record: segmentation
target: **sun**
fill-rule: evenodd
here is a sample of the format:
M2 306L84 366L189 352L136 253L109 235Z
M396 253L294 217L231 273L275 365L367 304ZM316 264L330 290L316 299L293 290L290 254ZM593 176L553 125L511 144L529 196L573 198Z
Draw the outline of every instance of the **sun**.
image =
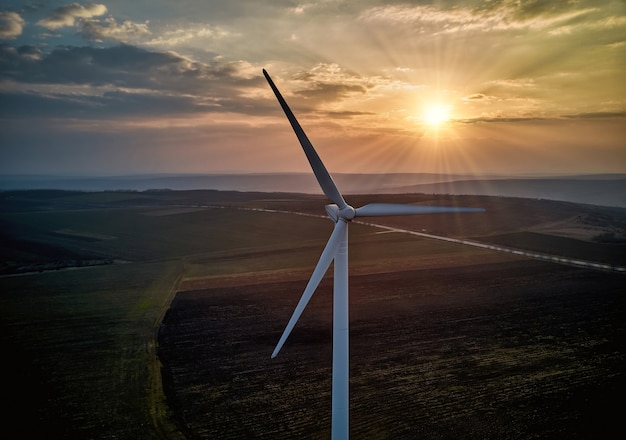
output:
M434 104L426 107L423 112L422 118L425 124L434 127L438 127L450 120L450 106L442 104Z

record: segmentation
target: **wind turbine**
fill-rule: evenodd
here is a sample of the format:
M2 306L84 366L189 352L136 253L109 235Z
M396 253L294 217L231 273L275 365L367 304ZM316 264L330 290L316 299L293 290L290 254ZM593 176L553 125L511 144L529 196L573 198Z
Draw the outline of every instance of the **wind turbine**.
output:
M460 212L484 212L482 208L442 207L379 203L368 204L356 209L346 203L320 158L284 99L265 69L263 73L289 121L304 151L318 182L324 193L333 203L326 206L326 212L335 223L334 229L326 245L307 285L271 357L275 359L333 260L334 264L333 329L332 384L332 440L349 439L349 348L348 279L348 239L347 226L350 221L357 217L384 216Z

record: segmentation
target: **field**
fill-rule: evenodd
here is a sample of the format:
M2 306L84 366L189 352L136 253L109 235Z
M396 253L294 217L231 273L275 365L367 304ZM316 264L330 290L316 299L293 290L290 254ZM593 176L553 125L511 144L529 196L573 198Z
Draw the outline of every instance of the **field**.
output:
M2 293L0 300L3 345L5 354L3 370L5 379L11 383L5 396L11 404L5 411L6 428L26 438L38 438L43 430L56 438L84 439L111 436L118 438L152 438L152 421L156 411L163 411L161 383L152 383L151 370L155 363L154 329L161 310L176 281L181 268L177 261L88 267L78 270L55 271L1 279Z
M621 425L616 404L624 391L624 323L623 277L527 261L515 261L438 269L412 270L351 277L351 431L353 438L482 438L515 439L538 438L606 438ZM269 356L307 280L259 283L244 280L210 288L180 292L166 317L160 336L161 356L167 366L166 385L183 430L189 439L232 438L328 438L330 422L332 282L328 281L314 297L280 355L272 361Z
M327 437L329 425L331 277L324 281L278 359L268 359L333 226L328 220L276 212L250 211L259 208L322 214L323 198L313 196L202 191L81 193L77 192L29 191L1 193L0 339L7 355L3 370L13 385L8 392L7 429L19 428L25 437L42 430L57 438L158 438ZM393 233L357 224L351 226L351 373L352 433L354 438L437 438L480 437L485 438L580 437L612 426L614 410L607 398L623 391L623 275L590 271L531 261L515 256ZM514 239L531 249L585 257L614 264L625 264L624 243L593 240L596 235L624 236L625 210L521 199L403 195L394 201L485 206L489 212L464 218L435 216L406 219L385 219L379 223L496 243ZM33 423L19 423L24 412Z

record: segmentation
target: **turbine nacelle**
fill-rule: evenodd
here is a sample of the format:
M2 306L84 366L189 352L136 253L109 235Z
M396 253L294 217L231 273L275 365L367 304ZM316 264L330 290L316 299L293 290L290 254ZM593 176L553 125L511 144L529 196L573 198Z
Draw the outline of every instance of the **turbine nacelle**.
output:
M339 221L340 219L347 222L351 221L356 215L356 210L351 206L346 204L343 208L339 208L337 204L330 204L325 206L326 210L329 217L335 222Z

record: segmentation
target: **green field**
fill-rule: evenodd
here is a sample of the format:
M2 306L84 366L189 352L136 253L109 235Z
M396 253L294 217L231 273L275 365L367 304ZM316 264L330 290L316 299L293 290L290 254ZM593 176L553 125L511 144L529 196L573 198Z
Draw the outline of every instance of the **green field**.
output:
M300 283L308 278L333 226L331 222L321 218L255 211L247 208L266 208L322 214L324 201L321 197L280 194L226 193L212 191L87 193L55 191L0 192L0 323L5 351L4 375L10 382L7 432L18 428L25 438L43 431L55 438L117 438L140 439L181 438L180 428L191 438L207 438L183 426L176 388L167 388L171 407L165 404L156 342L159 325L176 293L249 286L243 296L262 288L270 298L294 282L291 295L300 295ZM354 224L350 231L351 272L364 286L374 286L388 274L407 274L419 267L421 271L442 270L454 277L455 269L483 264L517 264L519 257L393 233L381 233L375 228ZM510 233L520 237L537 224L581 217L602 219L602 227L610 227L619 232L624 224L624 210L593 208L577 205L475 197L461 198L408 195L395 197L400 201L486 206L494 213L443 220L441 215L400 220L388 219L383 223L455 236L478 237L492 230L495 242ZM285 314L257 314L259 331L268 331L267 341L257 347L263 356L293 305L289 300L278 308ZM585 253L599 258L623 259L623 246L567 240L566 252L585 246ZM386 293L386 300L413 295L413 288L396 280L397 289ZM525 222L506 212L522 205L528 215ZM563 245L561 239L540 241L551 250ZM171 386L172 364L164 368ZM464 282L469 286L481 280L479 275ZM32 422L24 426L24 413ZM250 311L259 306L250 302ZM179 367L187 372L189 364ZM373 387L370 382L358 386Z
M55 438L159 438L152 434L152 420L154 412L163 411L162 400L155 400L150 374L155 355L154 328L182 270L182 263L173 260L165 262L112 265L42 273L1 279L0 314L2 325L2 341L9 364L6 378L12 382L8 402L20 402L18 407L10 407L15 413L9 419L27 437L36 437L43 431L55 433ZM32 423L23 425L24 412L32 418Z

